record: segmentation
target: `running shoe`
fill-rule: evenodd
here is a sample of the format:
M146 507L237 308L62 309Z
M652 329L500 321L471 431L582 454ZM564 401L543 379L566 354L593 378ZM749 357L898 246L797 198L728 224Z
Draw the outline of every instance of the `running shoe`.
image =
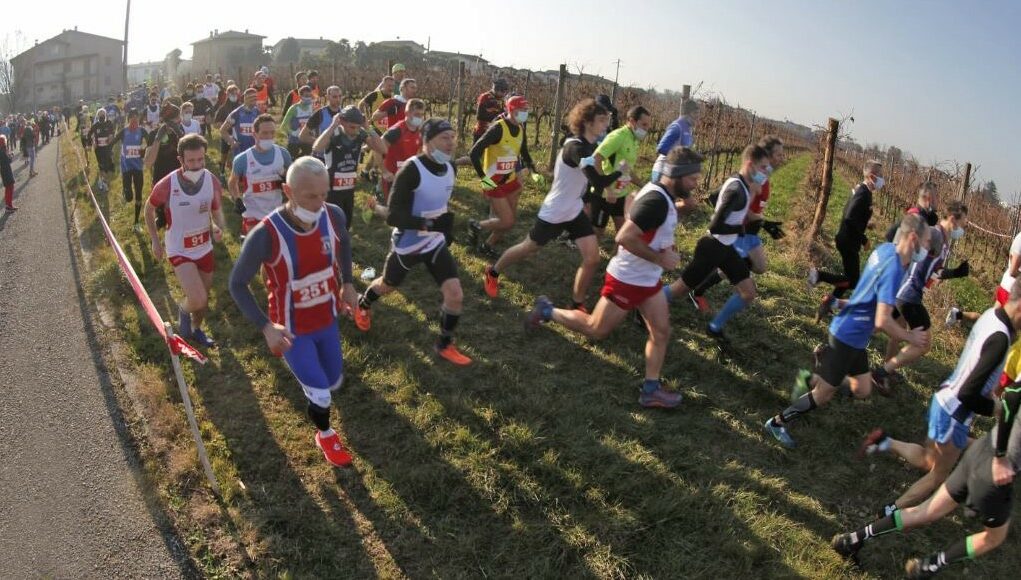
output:
M724 345L729 344L729 339L724 332L723 329L715 329L711 323L707 323L705 327L705 331L708 337L712 338L717 342Z
M480 254L485 258L492 260L496 260L500 257L500 253L497 250L486 243L482 242L478 247Z
M712 309L708 301L704 296L697 295L692 291L688 293L688 298L696 309L700 312L707 314L711 313Z
M807 285L809 290L814 289L818 285L819 281L819 274L817 269L815 266L811 266L808 272L807 279Z
M860 460L866 456L881 451L880 446L881 443L889 437L882 428L874 428L864 440L856 453L856 458Z
M848 533L834 535L831 541L831 548L845 558L854 558L863 546L862 542L854 540L852 534Z
M931 578L938 573L939 567L929 558L911 558L905 562L905 577L911 579L924 579Z
M549 320L545 314L553 308L553 305L549 298L541 295L537 297L533 309L525 316L525 331L537 328L543 323Z
M210 349L216 349L217 343L200 328L195 328L192 334L192 337L196 343L200 346Z
M491 298L496 298L499 293L499 278L493 274L493 266L486 266L484 276L484 289L487 295Z
M472 363L472 359L463 354L454 346L453 341L445 347L440 348L438 344L434 346L434 350L437 356L457 366L467 366Z
M468 245L473 248L477 248L479 246L481 234L481 226L477 220L471 219L468 223Z
M10 213L15 212L18 208L14 206L5 206L5 208L6 212Z
M133 227L133 231L137 234L141 234L143 233L143 229L141 225L136 223Z
M835 299L830 293L824 296L817 309L814 320L816 324L817 324L832 313L832 309Z
M799 399L811 390L810 382L812 373L806 369L799 369L796 379L791 392L791 401L793 402Z
M356 327L363 332L369 331L371 327L371 310L367 308L363 308L359 303L354 310L354 319Z
M880 366L873 369L870 374L873 385L877 393L884 397L890 398L893 393L890 378L890 373Z
M764 425L764 429L771 435L784 447L788 449L792 449L796 447L796 443L789 434L785 427L776 424L772 416Z
M343 445L337 432L323 438L322 433L317 431L315 438L316 446L321 449L327 462L338 467L345 467L350 465L352 461L352 457Z
M945 320L945 326L950 329L960 323L960 315L961 311L956 307L951 307L948 311Z
M666 390L660 387L655 390L650 392L642 391L639 397L639 404L645 408L675 408L681 404L683 398L681 394L676 392Z

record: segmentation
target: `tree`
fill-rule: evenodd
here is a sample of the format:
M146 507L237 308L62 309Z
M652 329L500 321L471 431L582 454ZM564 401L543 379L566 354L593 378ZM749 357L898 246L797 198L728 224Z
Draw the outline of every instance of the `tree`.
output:
M355 45L353 53L355 60L355 65L361 68L367 66L369 53L367 44L362 41L358 41Z
M24 36L20 30L15 32L13 42L9 33L0 44L0 95L2 108L12 114L17 108L19 94L14 67L12 60L20 52L20 48L25 42Z
M281 46L276 55L274 61L276 65L296 63L300 60L300 49L298 41L292 37L288 37L282 41Z
M336 42L330 41L325 50L325 58L331 62L346 63L350 56L350 46ZM342 41L346 43L346 40Z

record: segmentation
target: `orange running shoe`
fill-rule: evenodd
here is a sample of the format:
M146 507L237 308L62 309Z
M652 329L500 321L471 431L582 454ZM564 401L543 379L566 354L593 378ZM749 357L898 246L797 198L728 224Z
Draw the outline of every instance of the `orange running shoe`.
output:
M338 467L345 467L350 465L352 461L352 457L345 448L336 432L326 437L322 437L322 433L317 431L315 437L315 444L322 450L326 460L331 464Z
M459 352L452 342L442 349L437 345L433 348L438 356L457 366L467 366L472 363L472 359Z
M487 295L491 298L497 298L499 291L499 278L493 274L493 266L486 266L484 277L484 288Z
M371 311L358 305L354 311L354 320L357 328L363 332L367 332L371 327Z

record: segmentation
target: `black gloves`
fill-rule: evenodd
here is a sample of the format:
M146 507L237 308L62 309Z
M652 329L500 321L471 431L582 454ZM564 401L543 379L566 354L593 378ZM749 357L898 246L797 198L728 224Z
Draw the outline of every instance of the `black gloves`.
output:
M783 222L769 221L762 221L762 228L775 240L785 237L785 234L781 228Z
M246 210L246 205L245 207L242 197L237 197L239 198L234 199L234 204L235 210L238 215L242 215Z

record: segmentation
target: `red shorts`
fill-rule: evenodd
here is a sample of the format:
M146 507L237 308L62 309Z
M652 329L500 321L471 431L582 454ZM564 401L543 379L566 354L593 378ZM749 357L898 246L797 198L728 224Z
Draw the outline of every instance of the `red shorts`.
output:
M256 225L262 220L254 218L242 218L241 231L242 234L245 235Z
M212 273L214 269L214 261L213 252L211 251L200 258L196 259L183 256L167 256L172 266L176 267L186 263L194 263L200 272L207 273Z
M503 198L521 191L522 187L520 179L516 178L503 183L491 190L484 192L486 197L491 198Z
M1009 296L1009 291L1005 290L1002 286L997 286L995 297L996 302L1001 306L1005 306L1008 300Z
M645 301L661 290L662 282L650 287L632 285L618 280L607 272L600 294L625 311L629 311L639 307Z

